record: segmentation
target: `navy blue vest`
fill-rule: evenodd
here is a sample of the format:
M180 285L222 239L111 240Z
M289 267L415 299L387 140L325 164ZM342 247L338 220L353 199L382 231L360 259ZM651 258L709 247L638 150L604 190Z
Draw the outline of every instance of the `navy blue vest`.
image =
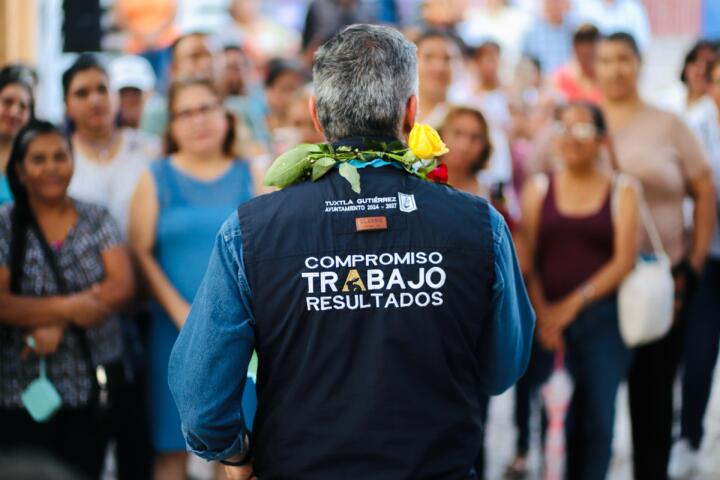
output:
M259 478L333 479L473 478L472 464L481 447L478 346L490 308L494 271L493 244L488 205L484 200L415 177L392 167L361 169L362 194L355 194L335 170L315 183L307 182L244 203L238 210L242 233L245 267L251 289L259 365L257 390L259 403L251 443Z

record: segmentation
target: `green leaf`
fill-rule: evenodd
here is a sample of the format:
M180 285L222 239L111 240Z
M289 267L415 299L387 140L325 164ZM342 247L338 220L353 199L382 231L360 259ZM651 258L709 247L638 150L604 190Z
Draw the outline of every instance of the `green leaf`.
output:
M407 149L408 147L403 144L402 142L395 140L390 143L386 148L389 151L398 151Z
M364 149L367 150L385 151L387 149L387 145L385 142L366 140L364 140Z
M391 153L387 152L389 153L385 153L385 156L392 160L399 161L397 162L402 162L403 160L403 156L397 154Z
M356 167L348 163L341 163L339 170L340 175L346 179L350 184L353 191L360 194L360 176L358 171Z
M413 165L416 161L417 163L418 159L412 151L411 149L408 149L404 154L402 158L402 162L407 165Z
M323 176L336 165L337 162L332 158L328 157L324 157L315 161L313 165L312 172L312 182L316 181Z
M426 163L418 169L418 172L421 176L426 177L430 172L436 168L438 164L436 159L432 159L432 160Z
M330 154L334 153L334 150L331 144L325 143L320 143L322 144L318 144L318 146L321 152L326 154Z
M318 146L314 144L302 144L286 152L276 158L268 170L264 178L264 185L282 188L301 180L310 168L311 162L309 155L318 151Z

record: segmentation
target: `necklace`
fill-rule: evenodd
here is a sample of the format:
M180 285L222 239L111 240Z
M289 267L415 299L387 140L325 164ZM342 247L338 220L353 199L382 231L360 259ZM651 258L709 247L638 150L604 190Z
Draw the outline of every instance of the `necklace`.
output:
M79 143L83 150L88 151L94 159L101 163L108 163L111 159L113 149L119 136L119 130L114 128L110 136L107 141L95 140L86 140L78 133L75 134L75 140Z

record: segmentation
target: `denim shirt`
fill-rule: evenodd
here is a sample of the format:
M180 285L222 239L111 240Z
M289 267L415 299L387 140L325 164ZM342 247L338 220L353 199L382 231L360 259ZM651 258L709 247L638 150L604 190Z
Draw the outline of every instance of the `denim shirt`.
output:
M241 227L237 214L233 214L225 223L218 234L206 274L194 300L188 318L181 331L171 354L169 368L169 384L180 414L189 451L207 460L225 459L242 451L246 430L242 414L241 403L247 368L254 349L254 321L251 305L251 293L245 272ZM496 281L493 286L492 313L485 321L478 357L482 370L482 383L486 394L500 394L514 384L525 371L531 350L535 318L522 277L508 228L502 216L490 207L494 244Z

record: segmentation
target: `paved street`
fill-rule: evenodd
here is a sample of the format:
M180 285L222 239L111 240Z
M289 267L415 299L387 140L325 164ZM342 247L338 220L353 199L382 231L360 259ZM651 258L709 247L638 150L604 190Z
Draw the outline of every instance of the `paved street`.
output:
M487 437L488 480L497 480L502 478L503 471L514 453L515 429L512 422L513 392L508 392L494 399L491 405ZM709 412L706 417L706 436L701 457L701 473L691 480L720 480L720 369L716 369L714 389L710 402ZM632 480L631 447L631 438L627 402L627 388L623 386L618 396L618 412L615 432L614 453L609 480ZM539 441L538 432L535 430L531 457L531 461L534 471L530 480L541 480L540 472Z

